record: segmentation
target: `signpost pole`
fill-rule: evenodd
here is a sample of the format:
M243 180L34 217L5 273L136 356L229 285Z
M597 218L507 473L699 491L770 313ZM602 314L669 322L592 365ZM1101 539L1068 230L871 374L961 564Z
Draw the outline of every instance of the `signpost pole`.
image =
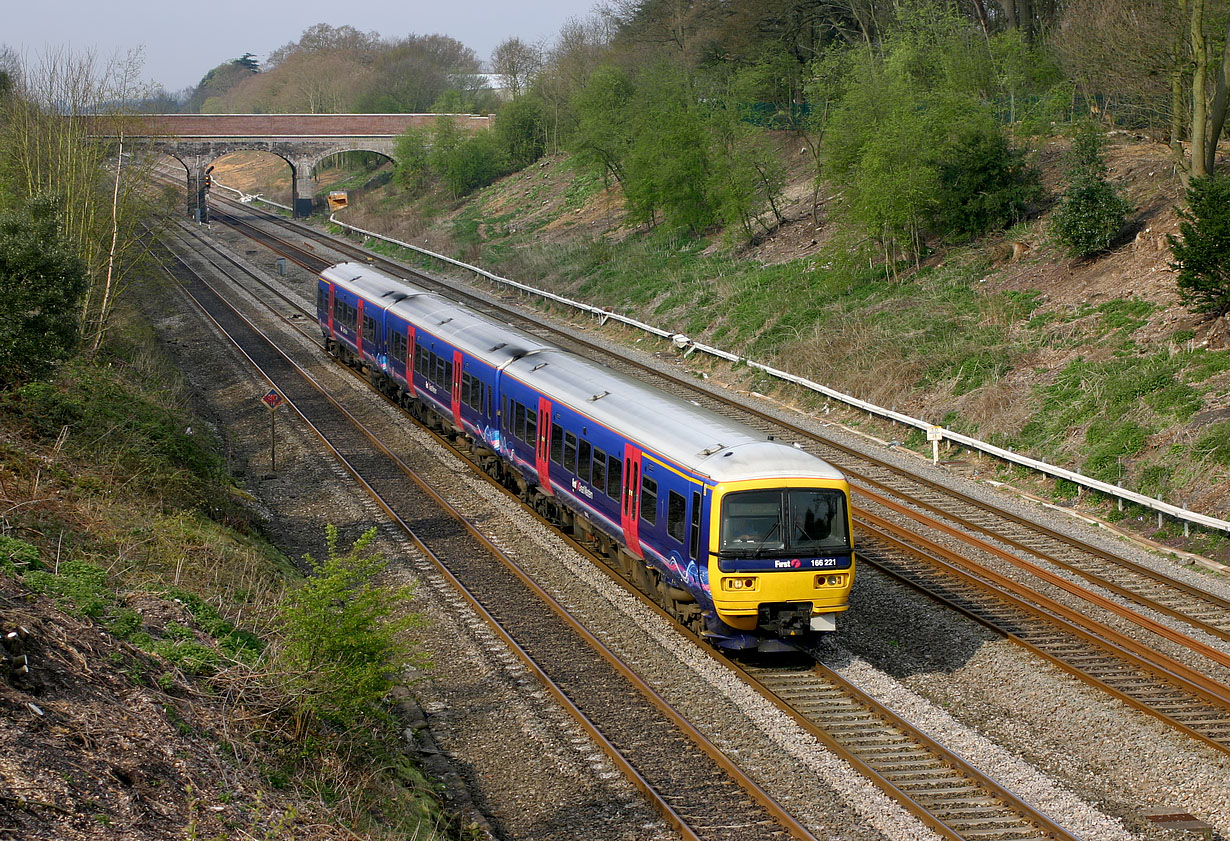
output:
M943 431L942 427L933 425L928 430L927 435L928 439L932 444L932 453L933 465L938 465L939 457L939 444L943 436Z
M276 411L285 399L276 389L271 389L261 397L261 401L268 407L270 414L270 473L276 471Z

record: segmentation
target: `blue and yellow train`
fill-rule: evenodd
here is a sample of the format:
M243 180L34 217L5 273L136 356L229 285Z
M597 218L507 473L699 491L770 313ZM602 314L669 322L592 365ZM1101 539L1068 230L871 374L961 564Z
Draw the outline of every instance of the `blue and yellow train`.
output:
M688 626L721 648L774 650L836 629L836 614L847 609L855 566L848 484L839 470L795 447L770 440L751 429L406 282L353 262L327 268L319 278L317 314L329 353L366 373L371 382L427 423L468 445L480 466L548 518L596 550L635 585Z

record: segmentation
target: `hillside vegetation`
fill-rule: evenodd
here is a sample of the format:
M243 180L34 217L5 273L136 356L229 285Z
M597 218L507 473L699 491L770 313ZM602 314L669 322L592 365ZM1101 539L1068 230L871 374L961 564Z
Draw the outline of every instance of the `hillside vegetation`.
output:
M371 159L321 172L321 186L352 188L346 220L473 261L505 275L616 309L812 378L849 393L1140 492L1224 518L1230 511L1230 369L1225 202L1187 205L1190 197L1226 195L1215 144L1224 134L1226 91L1222 57L1230 4L1190 4L1191 19L1159 4L1148 27L1124 31L1128 7L1113 0L959 6L926 2L860 7L799 2L715 3L664 1L623 4L614 13L566 26L524 85L500 108L493 134L459 138L448 125L406 136L394 167ZM1171 539L1174 527L1086 494L1079 504ZM737 371L743 386L815 409L818 401ZM919 433L888 429L877 433L924 450ZM1074 504L1078 490L1061 482L1040 492ZM1226 551L1217 538L1204 550Z
M1179 190L1173 182L1148 175L1166 168L1166 152L1154 144L1126 141L1108 148L1112 179L1142 209L1135 229L1094 261L1069 257L1049 239L1047 213L990 238L930 255L894 281L885 281L882 267L860 255L834 226L812 222L805 180L794 184L801 197L783 206L787 221L756 245L729 251L711 237L668 236L628 226L619 194L578 176L566 156L552 158L476 192L469 200L425 219L393 186L362 193L341 219L471 261L510 278L615 309L824 383L842 391L1123 486L1224 517L1230 510L1224 489L1230 472L1230 359L1223 322L1191 313L1180 301L1164 235L1177 231ZM929 453L920 433L884 427L749 371L723 371L714 365L708 374L811 411L822 410L875 434ZM1080 502L1112 520L1135 520L1153 534L1155 519L1086 495ZM1077 489L1062 483L1039 493L1075 503ZM1029 486L1028 476L1005 470L998 477ZM1204 550L1219 555L1225 548L1215 539ZM1174 527L1156 534L1171 539Z

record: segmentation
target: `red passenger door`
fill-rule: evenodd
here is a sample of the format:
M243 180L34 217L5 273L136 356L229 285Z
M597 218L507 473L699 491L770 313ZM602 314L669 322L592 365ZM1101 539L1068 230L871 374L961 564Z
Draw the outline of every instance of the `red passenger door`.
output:
M364 299L358 296L357 301L358 307L358 311L356 326L356 346L359 359L362 360L363 356L363 325Z
M413 324L407 324L407 347L404 376L406 380L409 393L413 396L418 396L414 382L415 370L415 354L416 350L415 343L415 328Z
M553 490L550 483L549 470L550 440L552 424L552 404L544 397L539 397L537 424L536 464L541 490L548 495L553 495Z
M639 542L638 520L639 516L639 495L642 452L631 444L625 444L622 478L623 487L621 497L621 524L629 552L638 558L644 558Z
M335 338L334 323L335 295L335 285L329 282L328 287L328 321L329 333L331 338Z
M459 429L463 429L460 408L461 404L462 374L463 363L462 354L459 350L454 350L453 359L453 369L451 393L450 398L452 415L456 425Z

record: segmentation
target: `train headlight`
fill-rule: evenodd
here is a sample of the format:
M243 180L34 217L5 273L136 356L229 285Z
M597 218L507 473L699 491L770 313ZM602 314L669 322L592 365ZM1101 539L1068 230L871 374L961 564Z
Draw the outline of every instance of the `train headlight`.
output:
M723 579L723 588L728 591L749 590L756 590L757 578L753 576L747 577L728 577Z
M815 579L815 588L844 586L847 582L847 575L843 573L841 574L818 574Z

